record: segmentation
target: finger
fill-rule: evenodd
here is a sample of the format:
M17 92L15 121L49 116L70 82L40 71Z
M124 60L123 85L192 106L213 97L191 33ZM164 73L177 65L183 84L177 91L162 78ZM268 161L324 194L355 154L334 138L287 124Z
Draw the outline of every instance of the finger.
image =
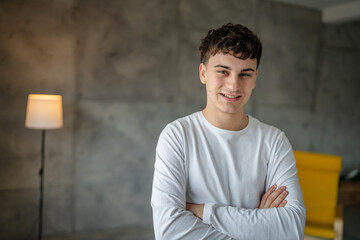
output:
M273 186L269 188L265 194L263 196L261 200L260 208L263 208L264 207L267 200L267 199L271 193L275 191L277 186L276 185L275 183Z
M277 186L276 185L275 183L273 186L269 188L265 194L263 196L261 200L261 202L259 208L263 208L269 195L273 192L274 192Z
M269 196L276 190L277 186L275 183L273 186L269 188L265 194L263 196L261 202L261 207L264 207Z
M286 187L284 186L282 186L272 193L271 194L267 199L266 203L265 204L265 208L270 208L273 203L282 192L286 190Z
M270 207L272 208L273 207L278 207L285 199L288 193L287 191L283 191L273 202Z
M287 203L286 199L285 201L284 199L278 207L285 207L285 206Z

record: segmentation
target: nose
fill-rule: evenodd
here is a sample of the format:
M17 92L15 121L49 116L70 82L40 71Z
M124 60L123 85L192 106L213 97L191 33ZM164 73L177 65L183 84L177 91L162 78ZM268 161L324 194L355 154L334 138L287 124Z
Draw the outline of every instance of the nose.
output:
M240 79L236 76L233 75L233 76L227 78L226 84L226 88L230 91L238 91L240 87Z

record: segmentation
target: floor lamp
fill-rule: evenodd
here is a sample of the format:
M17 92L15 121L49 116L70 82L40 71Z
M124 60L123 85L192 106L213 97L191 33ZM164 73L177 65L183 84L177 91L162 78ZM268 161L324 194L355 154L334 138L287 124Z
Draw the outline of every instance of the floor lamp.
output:
M62 96L58 95L32 94L31 93L28 97L25 125L27 128L34 129L42 130L41 153L41 167L39 172L40 178L40 189L39 212L39 229L38 233L39 237L38 239L41 240L42 238L43 207L44 185L44 181L45 149L45 130L56 129L63 127L63 117Z

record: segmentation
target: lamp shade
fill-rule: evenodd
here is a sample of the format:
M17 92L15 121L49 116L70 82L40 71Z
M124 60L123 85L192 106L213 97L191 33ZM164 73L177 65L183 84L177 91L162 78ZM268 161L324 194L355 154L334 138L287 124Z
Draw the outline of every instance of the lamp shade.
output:
M29 94L28 98L26 116L25 126L28 128L37 129L55 129L63 127L63 115L62 96L58 95L33 94L32 94Z

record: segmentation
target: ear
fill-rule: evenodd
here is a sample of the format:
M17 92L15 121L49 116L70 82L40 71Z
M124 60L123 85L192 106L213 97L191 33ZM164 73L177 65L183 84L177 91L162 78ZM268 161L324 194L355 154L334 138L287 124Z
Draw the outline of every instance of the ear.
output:
M201 63L199 67L199 71L200 81L203 83L201 84L206 84L206 68L205 64Z

